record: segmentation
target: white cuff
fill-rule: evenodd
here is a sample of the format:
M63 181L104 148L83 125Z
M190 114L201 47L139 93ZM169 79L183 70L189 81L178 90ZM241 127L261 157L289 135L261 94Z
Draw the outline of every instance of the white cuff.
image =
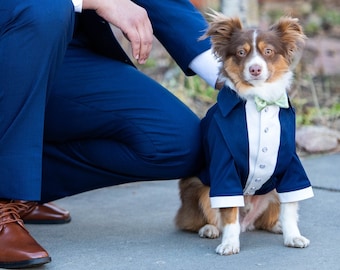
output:
M292 191L290 192L278 193L279 197L281 203L295 202L303 200L308 199L314 196L314 194L311 186L300 190Z
M214 208L218 208L237 207L243 207L244 205L244 199L243 195L238 195L240 196L224 196L210 197L211 207Z
M80 13L82 10L82 8L83 0L72 0L74 7L75 12L76 12Z
M219 75L221 62L219 63L212 51L213 50L209 49L194 58L189 65L189 67L212 87L215 88L215 85Z

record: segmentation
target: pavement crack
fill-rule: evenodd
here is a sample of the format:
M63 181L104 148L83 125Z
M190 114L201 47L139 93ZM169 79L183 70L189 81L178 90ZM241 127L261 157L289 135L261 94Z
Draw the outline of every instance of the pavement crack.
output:
M323 190L333 192L340 192L340 189L338 188L331 188L327 187L315 186L313 184L313 189Z

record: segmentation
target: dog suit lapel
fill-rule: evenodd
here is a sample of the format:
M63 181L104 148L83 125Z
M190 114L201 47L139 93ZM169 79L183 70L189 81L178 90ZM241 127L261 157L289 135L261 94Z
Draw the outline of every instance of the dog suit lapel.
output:
M248 156L249 156L247 128L246 119L245 108L245 101L240 98L233 90L228 87L224 87L220 92L218 96L218 105L221 113L214 115L216 121L221 131L223 138L226 143L233 158L235 162L239 168L239 172L241 173L242 182L246 180L248 173Z

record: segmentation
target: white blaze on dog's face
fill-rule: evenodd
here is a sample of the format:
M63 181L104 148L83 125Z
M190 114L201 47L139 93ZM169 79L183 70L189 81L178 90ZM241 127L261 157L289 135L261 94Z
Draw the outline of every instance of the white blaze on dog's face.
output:
M281 80L285 81L281 83L284 90L289 86L290 80L290 66L296 53L302 49L305 37L297 19L287 17L283 18L276 24L271 27L267 30L251 29L243 29L243 28L238 18L227 18L222 14L216 13L210 16L213 18L204 37L211 37L213 50L216 55L223 64L221 70L221 77L231 82L233 87L241 96L246 95L247 91L252 91L256 88L262 88L266 85L271 84L277 84Z
M251 45L246 43L236 48L236 54L237 56L235 60L232 64L238 64L238 67L241 67L241 71L243 71L243 74L241 74L240 79L242 82L242 78L246 82L254 86L261 85L269 79L271 74L273 74L273 70L270 70L271 66L266 64L269 62L264 59L270 57L270 55L273 55L274 47L269 44L264 44L263 48L259 48L257 43L258 31L253 31L252 35ZM228 67L224 67L227 73L228 73Z

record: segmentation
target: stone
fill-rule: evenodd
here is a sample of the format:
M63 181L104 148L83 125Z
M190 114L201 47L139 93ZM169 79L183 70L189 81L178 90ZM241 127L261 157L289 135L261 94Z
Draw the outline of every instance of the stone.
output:
M297 146L301 148L310 153L315 153L326 152L334 150L337 148L340 140L340 132L323 126L304 126L297 129L296 134L296 142Z

